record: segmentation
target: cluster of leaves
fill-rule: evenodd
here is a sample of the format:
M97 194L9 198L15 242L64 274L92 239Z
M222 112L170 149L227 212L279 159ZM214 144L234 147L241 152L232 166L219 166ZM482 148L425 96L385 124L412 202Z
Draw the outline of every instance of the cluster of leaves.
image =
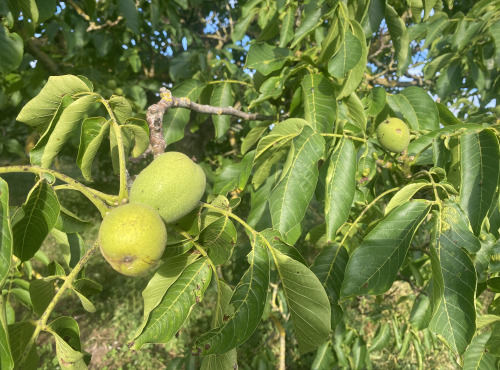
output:
M315 367L327 368L335 363L356 368L369 367L371 354L385 347L391 330L384 324L369 348L363 333L347 329L344 313L356 296L385 294L397 279L409 282L418 294L406 328L399 327L397 348L402 357L410 345L422 351L418 330L432 342L438 337L465 368L495 368L499 362L500 308L500 242L498 122L485 105L495 96L493 87L498 85L498 2L479 2L472 8L446 9L441 1L425 1L408 8L403 1L376 1L244 2L236 9L220 9L217 17L228 21L211 32L183 26L207 9L198 3L176 2L177 6L145 1L140 12L130 0L114 3L85 4L84 16L62 9L68 31L78 22L77 32L63 32L65 40L74 40L67 61L85 54L78 69L84 70L99 60L104 72L112 63L97 51L116 46L116 73L144 92L153 74L156 58L168 60L166 74L158 73L155 78L174 83L173 95L216 106L240 105L278 118L275 122L250 122L240 133L239 156L216 171L209 188L208 201L171 228L164 261L144 291L144 319L130 344L139 349L146 343L166 343L180 330L193 306L201 301L214 279L216 302L211 330L194 342L193 354L204 356L203 368L233 368L237 361L236 349L256 330L268 304L281 321L291 324L301 354L318 348ZM126 159L147 149L147 127L142 120L131 118L132 106L122 97L103 98L85 77L67 76L51 77L40 93L23 108L18 118L42 135L30 153L31 166L3 168L0 172L29 171L39 176L24 205L10 214L7 184L1 179L2 217L0 280L3 284L0 336L2 368L22 362L36 367L37 357L33 344L41 329L54 335L60 366L85 366L89 359L81 348L78 325L71 317L61 317L48 324L49 314L66 289L75 291L88 311L94 310L88 297L101 287L85 277L82 267L95 246L86 250L78 234L86 223L59 205L57 190L70 188L84 193L103 214L126 197ZM104 194L49 168L65 142L82 124L77 161L85 180L91 180L92 160L108 135L113 166L121 181L119 195ZM403 118L412 131L412 143L401 156L382 151L373 135L378 124L389 116ZM434 102L427 91L415 85L401 89L395 76L409 75L415 44L429 52L424 77L431 78L440 73L435 85L424 83L451 105ZM164 117L165 140L169 145L182 140L188 122L193 130L208 118L201 113L192 118L188 110L173 107ZM47 260L38 249L49 232L60 238L67 267ZM246 248L248 268L229 285L217 272L230 270L234 248ZM185 38L189 51L170 56L162 54L160 26L176 43ZM114 19L123 14L128 32L104 35L93 19ZM223 142L229 129L238 126L228 116L214 116L215 138ZM480 108L464 109L458 119L448 108L467 103L473 87L478 89ZM42 260L50 267L51 275L26 282L32 271L31 258ZM21 320L5 314L12 298L24 303L30 310ZM133 49L131 33L146 39L158 36L159 47L151 49L148 41ZM139 114L145 109L146 97L139 103L131 88L125 90ZM218 35L218 45L204 49L206 35ZM482 294L494 296L479 314L477 308ZM319 220L310 224L307 214L319 208ZM12 73L8 87L28 75ZM366 73L370 68L385 78L385 83ZM247 49L239 42L248 35L254 40ZM246 72L234 62L246 56ZM87 75L102 81L97 67ZM245 231L250 243L243 241L237 231ZM17 260L11 269L11 244ZM160 14L168 14L171 23L162 21ZM219 30L233 30L225 39ZM53 284L64 281L56 294ZM275 294L269 294L269 286L276 286ZM32 17L37 3L30 3ZM309 242L313 249L299 248Z

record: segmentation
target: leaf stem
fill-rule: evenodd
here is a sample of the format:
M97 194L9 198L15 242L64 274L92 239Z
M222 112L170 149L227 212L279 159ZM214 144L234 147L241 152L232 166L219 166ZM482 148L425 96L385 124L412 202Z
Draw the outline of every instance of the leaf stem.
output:
M65 278L64 282L51 301L43 313L37 321L35 330L33 333L24 350L17 367L21 369L24 362L27 358L38 336L46 325L49 317L58 302L67 289L71 287L77 276L85 264L97 249L99 245L97 239L92 246L87 251L67 277Z
M109 212L111 208L105 201L110 202L116 202L117 198L114 196L102 193L89 188L76 180L68 176L57 171L36 166L25 165L19 165L17 166L12 166L0 167L0 173L28 172L36 174L42 177L44 173L48 173L60 180L68 184L68 186L75 190L79 191L88 198L101 213L103 217Z

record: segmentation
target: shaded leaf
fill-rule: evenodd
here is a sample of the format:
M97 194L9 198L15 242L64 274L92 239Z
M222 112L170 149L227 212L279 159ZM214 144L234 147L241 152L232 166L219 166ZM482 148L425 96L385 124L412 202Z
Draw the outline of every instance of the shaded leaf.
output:
M42 181L37 184L31 191L26 202L22 207L22 217L12 228L14 240L14 254L22 261L27 261L35 254L48 234L55 224L59 215L60 207L59 202L55 193L51 186Z
M256 151L248 152L239 163L231 163L227 165L223 165L221 173L216 177L213 189L213 194L224 194L224 195L237 189L243 191L247 183L251 173L255 152Z
M125 20L126 26L132 30L136 35L140 35L139 20L139 13L133 0L118 0L118 7Z
M56 352L59 363L63 369L86 369L87 365L90 360L90 356L85 356L85 354L81 352L80 333L79 327L77 323L72 317L63 316L56 319L50 323L47 329L54 337L56 344Z
M385 17L387 25L395 51L395 58L397 62L397 71L398 75L402 75L404 71L404 67L406 63L408 56L408 52L409 40L407 30L404 21L400 18L398 14L392 6L386 3L385 10Z
M343 137L337 145L328 162L328 169L326 177L325 213L326 225L326 237L328 241L333 241L338 230L347 220L354 197L356 180L355 178L357 167L357 152L352 141Z
M300 135L293 139L293 146L289 153L288 162L289 166L283 170L280 181L273 190L270 196L269 201L273 225L277 229L287 238L287 233L300 223L305 214L308 205L314 193L318 177L318 168L317 163L323 154L325 144L322 136L315 132L310 126L305 126Z
M387 205L385 209L385 215L387 215L390 211L407 202L419 191L426 187L431 187L432 185L426 181L417 182L406 185L393 196Z
M331 322L331 315L330 304L324 288L321 283L311 270L302 264L274 249L273 248L272 253L278 274L280 278L290 313L299 347L300 353L305 353L318 348L323 343L327 340L330 332Z
M0 60L0 74L6 75L17 68L18 68L22 60L23 55L24 51L24 46L23 39L16 33L10 33L7 27L3 23L0 27L0 50L2 50L2 57Z
M39 316L41 316L51 301L55 294L55 287L52 279L43 280L45 279L37 279L30 282L29 289L30 296L31 300L35 313Z
M347 264L341 292L341 297L366 294L381 294L390 289L404 261L412 239L415 232L430 210L429 204L423 201L413 201L402 205L394 210L378 223L351 255Z
M87 181L92 181L91 170L93 161L104 138L109 132L110 124L102 117L93 117L85 119L82 125L79 149L77 159L77 163L81 170L83 176Z
M498 141L494 133L489 130L483 130L479 131L470 131L461 135L460 140L461 156L460 154L461 175L460 198L460 205L467 215L469 219L474 234L479 235L482 223L488 212L493 202L496 202L495 193L498 183L500 164L500 157Z
M204 334L197 339L193 351L199 355L218 354L222 354L227 352L243 343L252 335L260 321L264 311L269 281L270 268L268 252L263 243L261 235L254 235L252 239L252 244L253 248L248 257L249 267L236 287L229 303L234 308L234 313L224 320L224 324Z
M291 50L287 48L275 48L265 43L256 43L250 45L245 66L245 68L254 69L266 76L272 72L281 69L284 65L292 56Z
M344 274L349 257L346 249L338 244L328 243L322 249L314 261L311 270L318 278L327 293L331 306L331 320L332 330L339 323L343 315L342 307L338 304L340 296L341 288L344 278Z
M237 237L237 232L233 224L229 218L225 216L223 216L211 223L202 230L199 236L199 241L202 245L204 249L206 249L209 257L216 266L224 264L231 256Z
M178 141L184 137L184 129L189 121L190 115L190 111L182 108L170 108L163 118L163 124L164 136L167 146L172 143ZM172 95L176 97L183 97L195 101L199 98L205 85L201 82L197 80L192 79L184 81L182 84L176 86L172 91Z
M9 212L9 193L8 184L0 176L0 220L1 224L0 235L0 293L10 271L13 248L13 240ZM0 306L0 315L3 315L1 305Z
M210 105L218 107L232 107L234 100L234 96L233 92L231 88L231 83L225 82L219 84L213 89L212 94L210 100ZM216 139L221 139L226 133L230 126L230 119L231 119L229 115L212 115L212 119L215 127L215 135Z
M474 238L469 229L464 230L460 226L458 207L454 202L445 202L440 213L434 211L435 229L431 246L431 262L433 277L433 292L432 296L433 312L433 317L429 325L430 330L440 336L454 353L463 354L472 339L476 328L475 319L475 306L476 274L474 266L469 256L462 248L462 240Z

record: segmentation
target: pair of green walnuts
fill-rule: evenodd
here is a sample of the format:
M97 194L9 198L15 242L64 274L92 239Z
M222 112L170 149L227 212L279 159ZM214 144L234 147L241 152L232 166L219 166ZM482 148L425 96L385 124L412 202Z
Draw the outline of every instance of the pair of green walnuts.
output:
M167 232L165 224L173 223L186 215L198 205L205 191L206 183L206 178L202 168L185 155L178 152L167 152L158 157L137 176L130 190L129 202L114 209L105 216L99 230L99 243L102 255L115 270L127 276L137 276L155 267L162 256L167 242Z

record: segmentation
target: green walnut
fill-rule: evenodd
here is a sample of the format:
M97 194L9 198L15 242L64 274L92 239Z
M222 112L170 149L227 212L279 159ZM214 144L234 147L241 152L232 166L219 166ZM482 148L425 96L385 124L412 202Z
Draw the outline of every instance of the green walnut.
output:
M117 88L117 82L113 79L111 79L107 81L107 85L109 89L114 90Z
M406 124L401 120L397 118L389 118L380 123L377 129L377 138L380 144L385 150L396 153L399 153L405 150L409 144L410 140L410 133L408 128Z
M197 206L205 191L206 183L206 178L202 168L185 155L178 152L167 152L158 157L137 176L130 190L129 199L131 203L141 203L149 206L159 213L165 223L173 223L186 215Z
M100 227L98 238L102 255L115 270L122 274L129 276L136 276L156 266L164 251L167 240L167 233L165 225L159 214L150 207L139 203L128 203L114 209L106 215Z

